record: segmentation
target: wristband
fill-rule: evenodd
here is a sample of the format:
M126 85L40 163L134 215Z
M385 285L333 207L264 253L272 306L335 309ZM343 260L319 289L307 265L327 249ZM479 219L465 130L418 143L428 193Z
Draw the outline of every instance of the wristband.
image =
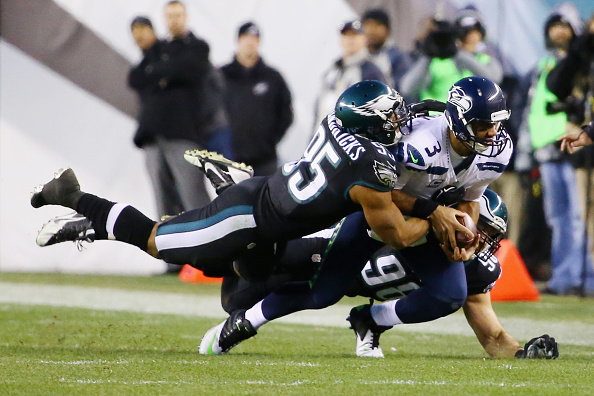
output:
M585 132L588 136L592 140L594 141L594 121L593 121L583 128L583 132Z
M411 214L412 216L417 218L426 219L436 210L439 205L431 200L422 198L418 198L415 202L412 209Z

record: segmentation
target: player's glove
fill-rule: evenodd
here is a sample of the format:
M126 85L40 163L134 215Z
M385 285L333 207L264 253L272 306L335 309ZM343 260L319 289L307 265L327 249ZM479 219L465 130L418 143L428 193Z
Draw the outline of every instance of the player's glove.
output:
M516 358L529 359L555 359L559 357L558 345L554 338L549 336L547 333L539 337L535 337L525 344L524 350L519 350L515 355Z

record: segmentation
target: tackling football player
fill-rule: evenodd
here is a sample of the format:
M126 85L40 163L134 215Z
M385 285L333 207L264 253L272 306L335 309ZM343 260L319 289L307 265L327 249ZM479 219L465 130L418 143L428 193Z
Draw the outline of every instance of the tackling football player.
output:
M283 166L277 173L269 177L257 177L229 187L208 206L186 212L160 223L153 221L131 206L110 201L82 191L72 168L59 172L54 179L34 191L31 198L31 206L59 205L72 208L92 222L96 239L117 240L133 245L153 256L174 264L190 264L212 277L235 273L251 279L266 277L273 267L275 243L300 237L331 226L350 213L362 210L370 227L386 244L398 248L407 246L426 233L429 226L426 221L413 218L406 220L392 201L391 193L396 181L396 164L393 156L384 145L393 144L400 135L402 123L406 118L404 101L398 93L386 85L376 81L363 81L353 85L338 99L335 110L324 119L300 160ZM187 152L185 158L199 166L205 164L200 152ZM449 237L453 239L456 229L472 235L451 216Z

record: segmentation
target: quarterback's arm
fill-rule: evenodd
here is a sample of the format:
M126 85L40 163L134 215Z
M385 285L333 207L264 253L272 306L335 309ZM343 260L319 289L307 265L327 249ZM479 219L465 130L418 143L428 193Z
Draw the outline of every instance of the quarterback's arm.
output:
M463 306L464 313L469 324L475 333L480 343L488 354L493 358L514 358L516 353L523 349L517 341L508 333L505 330L499 321L493 309L489 292L468 296Z
M390 192L382 192L358 185L355 185L350 189L349 194L353 202L361 205L363 211L367 222L371 229L381 238L383 242L397 249L401 249L416 241L427 233L429 229L429 223L425 220L414 218L405 220L401 212L392 201Z
M431 223L434 232L439 241L443 242L449 240L451 246L456 246L456 241L455 232L459 230L468 234L471 234L470 230L460 224L456 217L463 217L462 211L455 209L439 205L427 218ZM399 190L392 190L392 200L403 213L410 216L415 216L416 213L415 206L416 199Z

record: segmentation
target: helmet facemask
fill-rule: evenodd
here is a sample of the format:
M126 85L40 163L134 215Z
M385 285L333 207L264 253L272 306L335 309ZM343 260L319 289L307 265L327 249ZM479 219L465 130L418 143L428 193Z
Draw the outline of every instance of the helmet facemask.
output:
M479 245L475 254L480 260L486 261L492 257L499 249L501 247L500 242L506 234L489 225L479 219L477 226L479 237L480 238Z
M352 133L373 141L377 142L385 146L391 146L398 142L402 136L402 127L406 125L410 117L408 109L403 98L396 93L397 97L391 109L385 110L373 109L372 112L380 118L383 122L381 126L373 126L357 128L346 128Z
M405 126L408 121L409 117L408 109L405 104L403 99L401 97L400 100L395 101L392 109L383 112L377 109L373 110L375 114L379 116L384 122L381 127L370 127L374 131L369 131L377 136L385 136L385 138L378 138L377 141L383 145L388 146L392 145L398 142L402 136L402 127Z
M466 129L469 134L465 136L466 140L461 141L474 152L485 157L493 157L499 155L505 148L508 142L509 138L501 122L472 121L471 123L466 124ZM495 135L491 140L487 137L479 137L475 131L484 128L484 123L494 127L496 131Z

